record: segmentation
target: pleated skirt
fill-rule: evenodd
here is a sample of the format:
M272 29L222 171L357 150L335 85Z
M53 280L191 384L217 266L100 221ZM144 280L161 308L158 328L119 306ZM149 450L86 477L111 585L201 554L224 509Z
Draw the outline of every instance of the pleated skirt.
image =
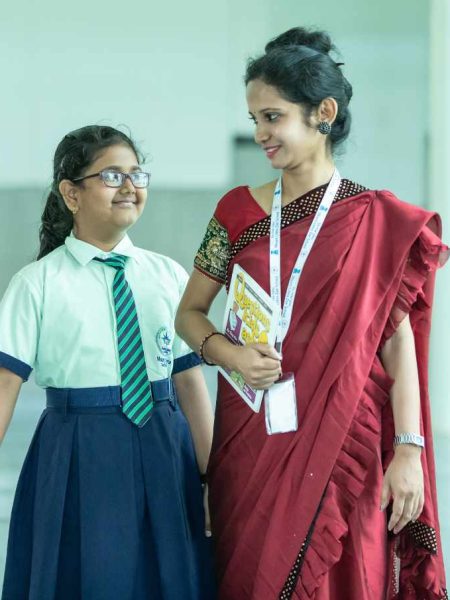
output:
M166 401L155 405L153 417L143 428L137 428L122 413L120 407L81 408L65 410L47 408L42 414L20 475L12 512L2 600L213 600L215 596L210 540L204 536L204 515L201 484L188 425L181 411Z

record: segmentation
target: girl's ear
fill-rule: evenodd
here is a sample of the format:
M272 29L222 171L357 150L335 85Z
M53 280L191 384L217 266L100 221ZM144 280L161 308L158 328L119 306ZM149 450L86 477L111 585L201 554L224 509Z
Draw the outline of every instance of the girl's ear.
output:
M59 186L59 191L67 207L72 213L72 214L76 214L79 210L78 197L78 190L76 186L69 180L65 179L60 182Z

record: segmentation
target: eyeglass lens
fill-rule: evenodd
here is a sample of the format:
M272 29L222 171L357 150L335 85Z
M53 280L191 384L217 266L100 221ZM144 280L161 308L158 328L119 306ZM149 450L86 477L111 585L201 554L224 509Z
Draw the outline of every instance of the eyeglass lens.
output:
M100 175L105 184L110 187L121 187L123 184L127 176L128 176L133 184L137 188L144 188L148 186L149 182L149 174L144 172L138 171L127 174L118 171L110 170L105 170L100 173Z

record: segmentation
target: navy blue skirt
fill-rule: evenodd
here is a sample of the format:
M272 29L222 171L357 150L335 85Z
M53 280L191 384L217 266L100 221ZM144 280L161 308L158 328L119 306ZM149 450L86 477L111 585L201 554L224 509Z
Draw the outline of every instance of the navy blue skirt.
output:
M211 600L215 597L210 540L205 537L201 485L189 429L185 418L174 402L156 402L151 420L142 428L135 427L122 413L120 406L97 406L73 407L53 401L54 406L45 410L39 422L20 476L12 512L2 600L181 600Z

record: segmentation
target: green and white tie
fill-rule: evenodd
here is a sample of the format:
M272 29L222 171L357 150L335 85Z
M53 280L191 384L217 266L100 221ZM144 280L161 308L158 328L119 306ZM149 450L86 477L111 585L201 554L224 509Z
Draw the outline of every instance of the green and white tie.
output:
M137 426L142 427L150 419L154 402L152 396L151 386L148 378L142 341L134 297L131 289L125 277L125 265L128 257L118 254L113 254L106 259L94 258L97 260L116 270L113 282L113 294L116 317L117 339L121 378L122 400L122 411Z

